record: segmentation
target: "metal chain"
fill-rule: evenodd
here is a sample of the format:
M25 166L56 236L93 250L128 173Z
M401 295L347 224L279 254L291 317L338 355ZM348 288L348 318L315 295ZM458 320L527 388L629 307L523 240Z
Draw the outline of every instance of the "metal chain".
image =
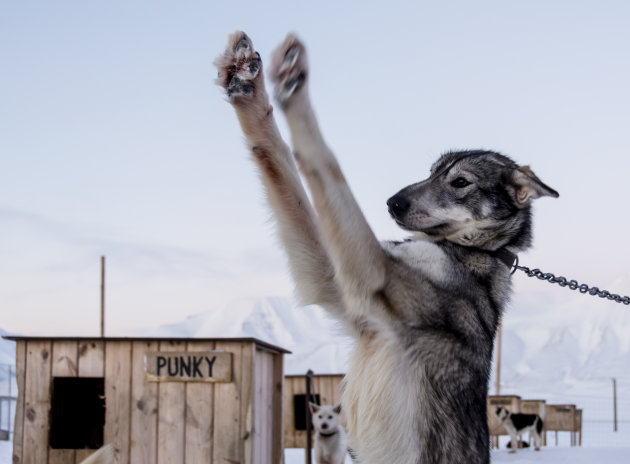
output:
M580 284L575 280L568 280L562 276L557 277L551 273L545 273L538 269L531 270L525 266L519 266L517 257L512 274L517 270L525 272L528 277L535 277L541 280L545 280L552 284L557 284L563 287L567 287L572 290L579 290L580 293L585 294L587 293L593 296L597 296L620 303L627 305L630 305L630 297L626 296L622 297L617 294L612 294L606 290L600 290L597 286L590 287L586 284Z

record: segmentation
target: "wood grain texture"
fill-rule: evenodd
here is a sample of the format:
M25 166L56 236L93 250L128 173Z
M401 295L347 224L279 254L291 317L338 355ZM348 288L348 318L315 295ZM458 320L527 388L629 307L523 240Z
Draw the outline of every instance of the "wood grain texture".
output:
M158 384L147 381L145 373L145 353L158 350L158 343L151 341L137 341L132 343L131 396L131 433L130 462L134 464L157 464L157 454Z
M13 447L13 464L23 464L23 449L24 427L25 391L26 359L26 341L16 341L16 380L18 391L16 404L14 428Z
M114 462L127 464L129 460L130 438L131 392L131 342L108 342L105 346L105 387L106 409L104 435L104 443L113 445L114 451Z
M213 445L212 441L213 431L214 385L206 383L187 383L186 388L186 422L185 445L185 464L211 464ZM214 350L215 344L211 342L191 342L187 343L187 352L200 352Z
M29 341L27 345L26 363L24 425L24 457L23 462L27 464L44 464L48 462L48 456L49 438L48 434L49 422L51 371L51 343L42 341Z
M52 377L76 377L78 374L78 342L74 341L56 341L52 343ZM74 463L76 458L76 451L72 449L51 449L49 451L49 464L61 464Z
M179 382L158 383L158 445L157 460L158 464L180 464L184 462L185 438L186 389L186 384ZM159 343L159 351L170 352L185 350L185 342L169 342Z

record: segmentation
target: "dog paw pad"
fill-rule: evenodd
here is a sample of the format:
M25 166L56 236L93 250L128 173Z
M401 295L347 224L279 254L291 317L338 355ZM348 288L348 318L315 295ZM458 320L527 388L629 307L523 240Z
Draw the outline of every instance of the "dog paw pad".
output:
M308 75L306 55L304 47L296 37L289 35L281 46L275 51L271 73L271 77L275 84L275 97L281 105L286 106L291 98L303 87Z
M262 61L258 52L254 51L253 44L247 35L242 32L238 32L229 36L227 50L214 61L218 69L218 74L217 83L225 89L229 98L233 101L240 97L250 97L254 95L256 85L255 81L261 73L262 65Z

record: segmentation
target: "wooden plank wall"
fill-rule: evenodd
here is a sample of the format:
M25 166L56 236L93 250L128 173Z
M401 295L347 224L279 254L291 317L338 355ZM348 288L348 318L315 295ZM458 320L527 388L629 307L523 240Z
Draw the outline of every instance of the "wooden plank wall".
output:
M549 431L567 431L571 432L575 431L575 422L576 406L571 404L554 404L556 405L546 405L546 421L545 428Z
M77 343L78 349L78 377L104 377L105 371L105 347L103 341L97 340L92 341L81 341ZM94 450L76 450L76 464L81 462L94 452Z
M144 373L144 353L152 351L158 351L158 343L153 341L148 342L136 341L132 345L131 395L130 410L131 418L131 431L132 437L129 454L131 463L146 464L153 464L157 462L157 434L158 384L154 382L148 382ZM134 437L141 437L140 440Z
M254 418L255 418L252 448L253 452L253 463L257 464L278 463L282 462L283 451L282 400L283 379L282 358L266 350L257 350L255 354L255 382L254 405Z
M103 442L114 444L116 463L151 464L223 464L227 462L254 463L282 463L282 391L283 385L282 354L260 349L254 342L134 341L17 341L17 370L18 394L14 440L14 464L77 464L95 451L91 450L49 450L49 410L51 402L52 376L105 377L106 419ZM233 378L231 383L147 382L144 369L144 353L151 351L209 351L216 349L233 353Z
M78 373L78 342L65 341L52 344L52 377L77 377ZM49 449L49 464L58 464L75 463L76 457L76 451L65 449Z
M305 376L286 376L284 383L284 448L302 448L306 447L306 431L295 430L294 403L293 396L306 393ZM335 405L340 404L342 391L341 385L344 375L340 374L331 374L329 375L315 375L313 381L315 393L320 395L320 404ZM342 415L342 425L345 425L345 420Z
M546 400L521 400L519 406L520 412L530 414L538 414L543 420L543 424L545 424L545 408ZM547 445L546 429L544 429L542 434L543 440L543 445Z
M23 448L25 403L25 384L26 362L26 341L18 341L16 344L16 380L18 391L18 395L16 405L14 431L13 456L12 460L14 464L20 464L24 462L23 455Z
M39 464L48 462L48 442L51 366L51 343L45 341L27 342L26 357L26 372L24 396L24 417L23 442L24 464Z

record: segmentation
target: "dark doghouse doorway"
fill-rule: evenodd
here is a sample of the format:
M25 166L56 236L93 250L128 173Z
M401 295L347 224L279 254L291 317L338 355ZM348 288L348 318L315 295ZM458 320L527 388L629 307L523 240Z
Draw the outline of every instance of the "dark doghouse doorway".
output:
M103 433L105 417L104 378L54 377L53 382L51 413L51 427L50 446L54 449L96 449L103 446Z

